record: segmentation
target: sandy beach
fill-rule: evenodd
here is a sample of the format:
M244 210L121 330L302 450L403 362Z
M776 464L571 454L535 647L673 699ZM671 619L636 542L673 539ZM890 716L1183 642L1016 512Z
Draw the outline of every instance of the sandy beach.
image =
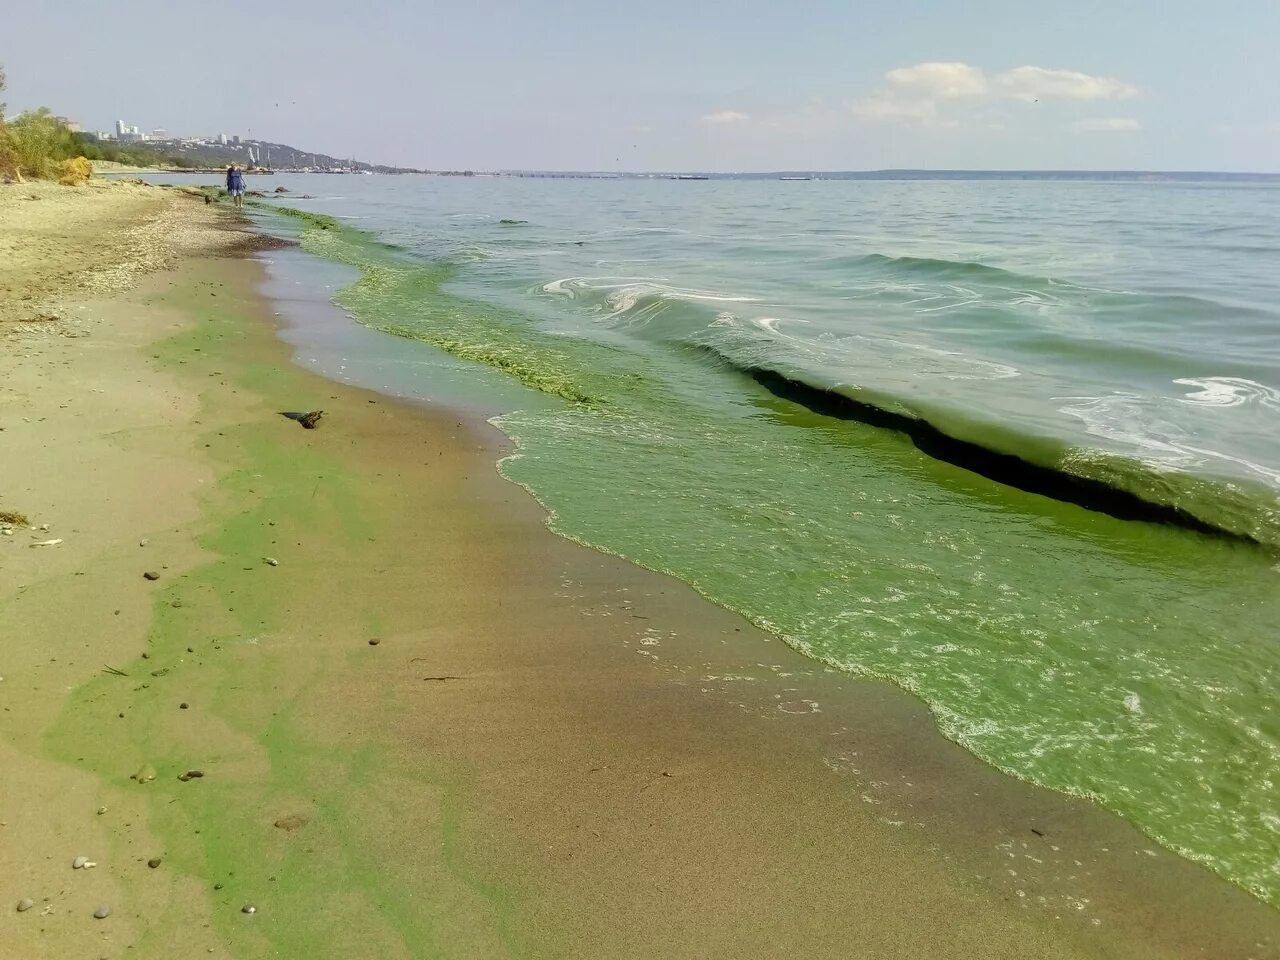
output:
M1094 806L1010 779L942 738L922 704L893 688L826 670L680 583L554 536L531 496L496 473L507 442L475 412L410 404L319 377L292 363L255 252L274 245L224 208L156 187L101 183L85 189L20 185L0 189L0 510L23 515L0 538L0 942L7 957L619 957L1260 958L1280 956L1280 919L1273 910ZM310 431L280 413L319 409L325 417Z

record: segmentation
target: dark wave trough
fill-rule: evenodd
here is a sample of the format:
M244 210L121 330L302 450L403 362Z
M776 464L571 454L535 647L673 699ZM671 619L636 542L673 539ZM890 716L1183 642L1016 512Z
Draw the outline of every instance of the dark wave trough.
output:
M1164 524L1207 535L1258 545L1259 541L1246 534L1216 526L1180 507L1149 501L1133 493L1092 478L1084 477L1035 463L948 434L926 420L879 407L832 390L815 387L767 368L730 364L777 397L802 406L816 414L901 433L926 455L1014 488L1099 512L1123 520Z

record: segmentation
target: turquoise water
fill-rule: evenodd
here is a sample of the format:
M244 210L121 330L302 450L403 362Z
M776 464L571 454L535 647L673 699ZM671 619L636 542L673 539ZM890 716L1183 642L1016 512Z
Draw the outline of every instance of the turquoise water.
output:
M496 421L519 445L502 469L550 508L560 532L686 580L712 599L744 613L814 659L897 683L928 701L944 733L1005 772L1100 802L1161 842L1280 906L1280 719L1278 712L1280 592L1280 185L1199 183L622 181L313 177L276 181L318 197L290 203L340 220L304 223L304 247L361 268L363 279L336 297L358 320L496 368L560 401L508 413Z

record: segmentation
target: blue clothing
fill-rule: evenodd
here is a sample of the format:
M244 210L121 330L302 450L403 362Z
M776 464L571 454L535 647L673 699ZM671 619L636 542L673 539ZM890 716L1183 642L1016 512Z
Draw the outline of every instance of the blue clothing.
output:
M244 190L243 173L239 170L235 169L227 171L226 180L226 188L228 192L233 194L242 193Z

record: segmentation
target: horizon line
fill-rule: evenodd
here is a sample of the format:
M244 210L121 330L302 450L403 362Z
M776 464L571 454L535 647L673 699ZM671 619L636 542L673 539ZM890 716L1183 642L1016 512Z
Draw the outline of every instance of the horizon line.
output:
M826 174L856 175L961 173L966 174L1034 174L1079 175L1099 174L1141 176L1233 176L1280 177L1280 171L1189 169L1101 168L1055 168L909 167L896 167L859 169L784 167L755 170L722 170L687 168L619 170L596 168L576 168L499 167L495 168L466 168L477 174L498 173L537 173L629 175L670 175L689 174L723 176L763 176L779 174L802 174L814 176ZM369 164L380 166L396 166L391 164ZM452 171L465 168L447 168Z

